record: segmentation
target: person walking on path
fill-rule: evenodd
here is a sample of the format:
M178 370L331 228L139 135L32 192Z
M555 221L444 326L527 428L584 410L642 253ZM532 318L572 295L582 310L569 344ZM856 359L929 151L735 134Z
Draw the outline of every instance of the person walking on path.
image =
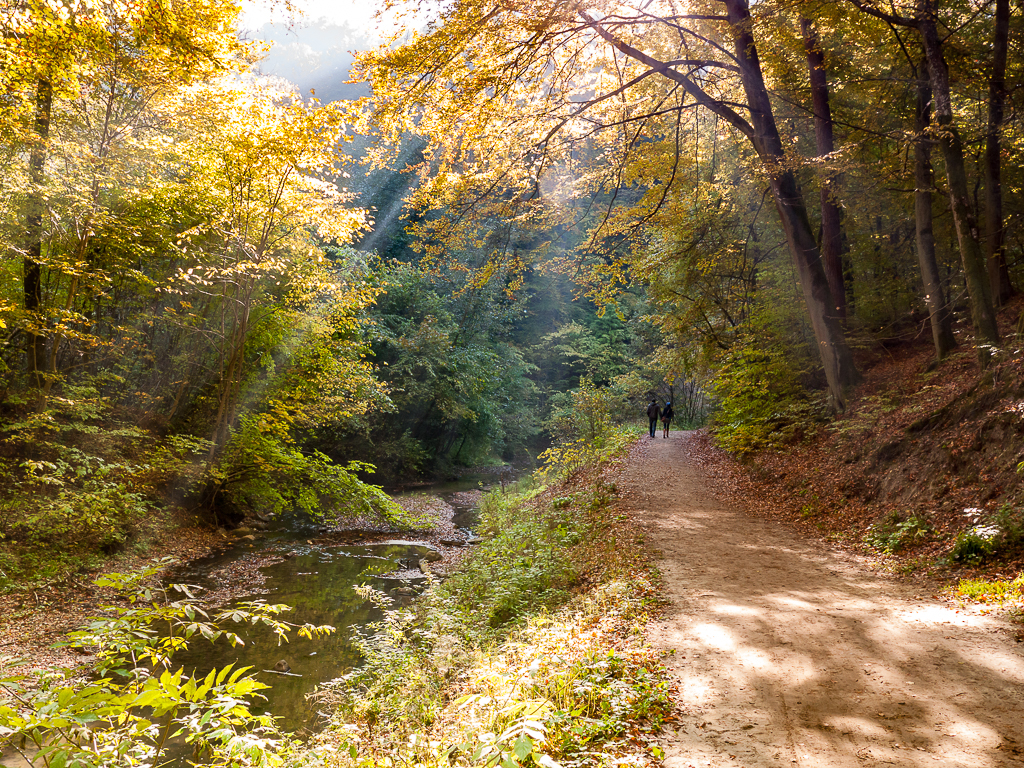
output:
M652 399L647 408L647 414L650 422L649 427L649 432L651 439L655 438L658 419L661 414L661 410L656 400Z
M667 439L672 418L674 417L674 413L671 402L668 402L661 413L661 419L663 426L663 438Z

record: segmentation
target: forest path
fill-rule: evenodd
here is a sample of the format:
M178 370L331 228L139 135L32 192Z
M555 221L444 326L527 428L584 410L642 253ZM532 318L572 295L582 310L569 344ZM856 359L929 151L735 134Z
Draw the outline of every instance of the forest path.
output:
M659 436L645 442L621 477L622 498L646 528L648 541L660 554L668 604L663 620L650 627L650 642L675 653L665 659L678 684L683 715L676 730L663 734L667 768L723 768L879 766L969 768L1024 766L1024 646L1015 644L1001 621L913 594L912 587L875 575L852 560L775 523L748 514L717 499L700 465L707 455L704 434L678 431L666 440Z

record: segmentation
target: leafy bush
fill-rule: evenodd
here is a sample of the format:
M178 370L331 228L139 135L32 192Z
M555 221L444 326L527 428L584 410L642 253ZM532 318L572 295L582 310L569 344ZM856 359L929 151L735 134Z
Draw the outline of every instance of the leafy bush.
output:
M766 448L773 448L791 441L821 418L824 406L811 398L801 385L799 375L792 360L781 347L757 339L747 338L724 355L712 384L711 393L718 406L712 417L712 424L716 442L727 451L740 455Z
M289 607L252 601L220 612L211 618L193 593L197 588L186 585L152 586L152 578L171 561L163 560L134 574L109 574L95 581L96 586L116 591L121 604L101 606L106 615L92 620L85 628L72 633L64 645L87 650L96 656L92 677L82 679L81 670L63 669L39 678L10 674L0 677L0 686L9 697L0 706L0 733L3 745L19 751L30 741L38 751L37 758L48 766L143 768L165 764L170 739L180 736L193 748L193 757L210 766L277 766L283 761L278 752L284 741L270 716L251 714L249 705L266 686L245 674L248 668L211 670L203 679L189 677L173 665L173 656L196 638L242 643L236 634L221 627L226 623L265 624L283 641L293 631L305 637L333 632L333 627L288 624L277 617Z
M643 642L643 625L653 588L645 578L633 573L628 581L610 582L552 614L536 614L498 646L467 639L474 633L443 588L435 585L424 598L430 608L390 610L374 637L364 637L365 666L323 688L322 697L341 706L331 729L317 739L346 765L371 768L399 763L434 768L462 765L514 767L603 766L615 763L627 746L656 731L673 715L670 685L652 650ZM450 682L456 679L460 696L452 700ZM299 755L295 766L313 763L309 755ZM654 758L664 757L658 747L649 747ZM384 607L387 598L366 594Z
M378 727L402 730L427 727L440 709L439 694L445 683L445 677L436 670L431 649L443 627L451 623L447 602L431 593L429 617L425 612L422 601L412 609L394 609L389 598L383 593L365 585L356 588L361 597L375 605L384 612L384 619L358 631L353 640L360 649L363 663L351 672L321 686L316 696L327 701L337 716Z
M864 538L864 542L876 549L890 554L898 552L913 545L926 538L933 532L933 525L924 517L915 513L904 517L895 511L887 516L881 521L870 526Z
M998 548L998 529L992 526L975 526L967 530L962 531L957 535L950 553L950 559L954 562L968 564L978 564L996 552Z
M1024 543L1024 517L1019 510L1015 510L1007 504L988 520L983 520L983 513L977 509L966 509L964 514L975 523L972 527L960 532L956 538L950 552L950 560L956 563L975 564L1018 547Z
M206 442L187 437L160 440L132 425L121 424L113 418L109 403L93 389L65 387L64 397L50 397L47 410L23 412L21 418L7 422L1 439L16 458L0 461L0 534L11 543L10 559L0 584L7 589L19 580L23 586L37 579L52 579L94 564L98 551L107 554L122 549L142 521L154 508L159 487L192 466L193 452Z
M641 733L658 731L672 711L670 684L650 653L628 644L622 650L605 647L598 625L603 621L627 623L642 589L634 591L621 582L611 582L578 605L574 616L561 615L532 623L515 635L515 642L496 666L471 671L468 686L471 692L454 702L475 722L483 724L484 733L472 733L453 750L453 756L481 766L513 765L570 766L607 764L614 761L616 745ZM594 615L595 602L600 604L600 615ZM655 747L654 757L662 756Z
M356 473L373 471L372 465L354 461L340 466L320 451L303 451L273 419L265 414L249 414L241 418L240 425L210 475L217 493L223 494L229 506L247 510L255 509L275 513L294 508L317 517L333 515L340 517L382 519L396 524L413 525L417 522L378 487L360 481Z
M576 580L576 573L568 550L579 542L583 523L567 505L536 510L532 515L523 515L521 509L540 492L538 488L529 488L512 494L488 494L482 501L478 532L489 539L476 548L462 570L450 579L446 589L473 607L474 612L484 617L491 627L500 627L527 613L556 606L568 599L568 591Z
M554 440L554 445L540 454L539 459L544 462L546 475L552 478L568 477L586 466L609 459L623 452L640 434L639 427L618 424L612 413L623 408L623 394L612 387L597 387L589 379L581 378L579 388L552 399L558 406L545 425Z

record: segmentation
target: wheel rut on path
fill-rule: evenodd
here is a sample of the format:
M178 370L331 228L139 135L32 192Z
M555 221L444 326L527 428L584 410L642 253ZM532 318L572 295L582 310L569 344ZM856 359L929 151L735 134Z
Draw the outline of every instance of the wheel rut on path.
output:
M914 594L913 586L884 579L851 559L770 520L759 518L715 497L713 482L701 471L703 433L681 432L645 441L639 461L630 462L621 479L623 504L633 509L659 559L668 604L664 616L649 629L652 645L670 652L665 661L677 682L682 716L676 728L662 736L668 768L724 768L885 766L944 768L1024 767L1024 648L1012 641L1003 621Z

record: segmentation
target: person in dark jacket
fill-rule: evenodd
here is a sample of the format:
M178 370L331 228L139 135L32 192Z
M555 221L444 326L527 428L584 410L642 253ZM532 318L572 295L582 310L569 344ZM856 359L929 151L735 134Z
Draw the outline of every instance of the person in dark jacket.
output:
M661 410L656 400L652 400L647 407L647 414L650 422L649 427L649 431L651 439L655 438L658 419L661 414Z
M668 402L661 413L661 419L663 427L663 438L667 438L669 431L671 421L674 415L674 413L671 402Z

